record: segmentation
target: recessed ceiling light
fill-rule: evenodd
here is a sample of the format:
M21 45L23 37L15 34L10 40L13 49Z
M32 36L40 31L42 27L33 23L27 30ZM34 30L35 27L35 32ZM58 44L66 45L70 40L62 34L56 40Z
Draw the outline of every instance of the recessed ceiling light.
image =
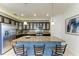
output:
M23 12L21 15L22 16L24 16Z
M49 16L48 12L46 15L47 16Z
M36 13L34 13L34 16L36 16Z

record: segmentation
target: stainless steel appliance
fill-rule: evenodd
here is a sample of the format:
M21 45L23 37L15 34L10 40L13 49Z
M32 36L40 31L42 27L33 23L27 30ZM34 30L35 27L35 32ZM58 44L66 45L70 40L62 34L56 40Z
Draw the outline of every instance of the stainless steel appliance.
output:
M4 54L5 53L10 49L11 49L11 40L16 38L15 34L16 36L16 27L12 25L1 23L0 24L0 54Z

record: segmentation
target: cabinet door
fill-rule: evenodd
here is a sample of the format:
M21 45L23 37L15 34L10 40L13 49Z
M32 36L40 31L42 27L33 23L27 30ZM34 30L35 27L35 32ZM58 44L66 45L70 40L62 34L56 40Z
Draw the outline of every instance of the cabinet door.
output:
M34 31L34 22L32 22L32 28Z
M0 15L0 22L2 22L2 17Z
M11 20L11 24L14 25L15 23L15 21L13 20Z
M16 22L16 29L18 29L18 22Z
M23 29L25 30L25 25L23 25Z
M43 30L46 29L45 26L45 22L43 22Z
M26 28L27 29L29 29L29 23L27 23Z
M33 25L31 21L30 24L30 29L32 30L33 29L32 25Z
M34 24L34 31L36 28L36 23L34 22L33 26Z
M39 25L39 29L42 30L43 28L43 22L40 22Z
M8 18L4 18L4 23L8 23L9 25L9 19Z
M47 30L51 29L50 28L50 23L48 21L47 26Z
M19 30L22 30L22 26L19 26Z
M39 29L39 22L37 22L36 25L36 29Z
M19 23L19 30L22 30L22 23Z

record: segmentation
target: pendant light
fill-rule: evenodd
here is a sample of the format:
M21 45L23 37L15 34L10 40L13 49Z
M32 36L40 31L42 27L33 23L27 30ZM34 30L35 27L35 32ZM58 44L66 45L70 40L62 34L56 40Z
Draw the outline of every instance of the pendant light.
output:
M54 25L54 21L53 22L52 20L51 25Z
M25 20L24 25L27 25L27 22Z

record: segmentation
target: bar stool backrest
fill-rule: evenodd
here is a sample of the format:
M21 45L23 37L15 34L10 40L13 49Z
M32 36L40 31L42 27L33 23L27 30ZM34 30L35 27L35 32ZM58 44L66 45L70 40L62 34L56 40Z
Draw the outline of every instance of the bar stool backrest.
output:
M34 52L36 56L43 56L45 47L45 45L34 45Z
M12 46L14 51L16 55L24 56L24 52L25 54L24 49L24 45L20 45L22 46Z
M67 46L67 44L63 45L56 45L55 52L55 54L60 54L58 53L64 54Z

